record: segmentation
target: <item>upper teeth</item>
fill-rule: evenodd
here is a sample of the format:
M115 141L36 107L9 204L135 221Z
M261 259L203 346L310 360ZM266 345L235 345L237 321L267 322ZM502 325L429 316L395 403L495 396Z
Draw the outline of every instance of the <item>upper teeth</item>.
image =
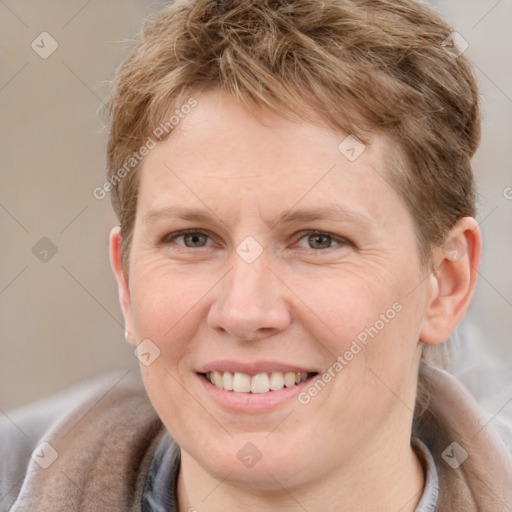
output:
M305 381L308 377L308 373L304 372L273 372L270 374L264 373L260 373L253 376L243 373L238 373L213 371L206 373L206 378L218 388L239 393L264 393L281 389L284 387L291 387L301 382Z

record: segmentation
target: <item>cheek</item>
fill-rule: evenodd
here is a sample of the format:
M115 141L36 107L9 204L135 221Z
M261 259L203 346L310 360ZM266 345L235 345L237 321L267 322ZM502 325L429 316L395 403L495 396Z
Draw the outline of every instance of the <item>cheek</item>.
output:
M193 433L198 427L197 419L202 413L187 393L183 385L179 383L180 377L167 355L162 355L149 366L141 366L141 373L146 392L154 408L174 439L182 442L192 435L200 437Z
M363 343L368 329L377 323L378 331L385 330L381 315L386 315L385 321L389 319L389 324L396 317L396 311L393 307L400 297L400 293L395 283L381 276L371 275L358 269L338 268L322 279L302 279L294 284L294 291L312 311L312 320L309 327L315 329L318 338L329 344L333 355L338 355L348 349L352 340L359 338Z
M411 288L407 276L394 276L390 274L371 275L355 269L340 271L337 277L322 281L314 280L302 281L302 287L296 282L299 297L307 297L306 304L311 306L307 328L311 334L325 349L332 364L329 368L336 374L335 385L359 394L369 387L381 392L381 384L371 370L394 388L400 388L408 378L408 374L415 356L421 322L421 312L414 294L407 296ZM339 363L333 368L336 359Z
M144 338L148 337L155 341L159 341L164 343L168 340L178 338L177 342L184 337L183 329L190 324L190 318L215 281L212 277L206 279L204 275L199 279L189 272L185 274L178 269L171 269L164 263L146 262L142 259L133 270L134 278L130 287L135 328L138 336ZM176 332L181 332L180 336L176 336Z
M200 321L201 299L212 285L189 274L185 276L175 269L171 272L167 264L141 259L133 268L131 288L132 307L135 331L139 342L149 338L160 350L159 356L148 366L140 365L141 372L148 395L155 409L168 427L171 423L174 428L181 425L192 425L194 416L198 414L190 404L190 395L185 391L183 384L187 378L189 356L194 350L197 329ZM181 439L183 433L174 430L170 433ZM169 421L172 410L172 422Z

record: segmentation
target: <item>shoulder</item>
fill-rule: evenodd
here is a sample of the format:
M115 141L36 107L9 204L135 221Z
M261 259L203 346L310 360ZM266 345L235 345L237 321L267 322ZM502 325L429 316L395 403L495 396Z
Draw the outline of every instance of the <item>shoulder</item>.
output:
M512 504L512 455L493 424L493 418L487 415L464 385L453 375L423 362L420 368L420 374L427 386L430 396L429 406L423 415L414 424L415 434L427 445L433 456L439 477L439 498L440 510L464 510L468 511L487 510L499 510L502 503Z
M102 401L117 401L124 396L139 396L147 400L140 376L134 370L116 370L100 374L80 381L60 391L29 404L7 412L0 411L0 512L7 510L18 494L23 484L32 453L46 433L63 421L78 421L83 411L89 409Z

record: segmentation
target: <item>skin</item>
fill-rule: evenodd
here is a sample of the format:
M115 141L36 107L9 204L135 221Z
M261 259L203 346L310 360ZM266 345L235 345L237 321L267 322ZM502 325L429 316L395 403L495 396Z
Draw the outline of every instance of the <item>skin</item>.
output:
M256 120L230 96L217 90L197 94L198 106L182 120L171 137L153 149L143 162L129 269L122 270L119 227L111 233L111 261L117 280L129 342L135 345L148 338L160 349L160 355L151 365L140 368L150 401L183 451L177 491L180 512L193 507L200 511L259 510L265 509L323 511L415 510L424 487L424 472L409 442L422 344L442 344L464 316L474 291L482 239L475 219L463 217L449 233L459 256L449 259L441 247L433 250L434 272L421 267L412 218L399 196L383 178L385 155L391 144L384 135L373 135L361 156L351 163L337 148L346 135L316 124L289 121L274 113L262 110ZM214 402L199 381L198 367L216 359L282 361L324 372L347 351L358 334L374 324L396 302L403 308L307 405L294 400L268 412L232 412ZM284 212L318 208L337 204L359 216L276 223ZM155 212L173 206L200 209L211 217L207 221L184 220ZM249 235L264 249L256 260L248 264L235 249ZM262 456L252 468L244 467L236 453L248 442L255 444ZM207 235L194 245L191 238L170 236L185 228ZM317 230L331 235L312 242L306 230Z

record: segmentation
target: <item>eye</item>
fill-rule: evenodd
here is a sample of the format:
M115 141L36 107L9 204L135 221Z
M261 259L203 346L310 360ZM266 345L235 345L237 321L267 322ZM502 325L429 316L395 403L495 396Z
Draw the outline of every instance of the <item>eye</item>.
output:
M175 243L178 245L183 246L187 248L201 248L206 247L210 238L207 234L199 231L190 230L187 230L174 233L166 236L162 241L163 244ZM178 242L181 238L182 243Z
M349 245L352 243L347 240L343 238L335 236L325 232L315 231L308 231L299 233L300 238L297 244L302 247L308 249L320 250L332 248L333 246L344 245ZM304 246L304 243L300 244L304 239L307 246Z

